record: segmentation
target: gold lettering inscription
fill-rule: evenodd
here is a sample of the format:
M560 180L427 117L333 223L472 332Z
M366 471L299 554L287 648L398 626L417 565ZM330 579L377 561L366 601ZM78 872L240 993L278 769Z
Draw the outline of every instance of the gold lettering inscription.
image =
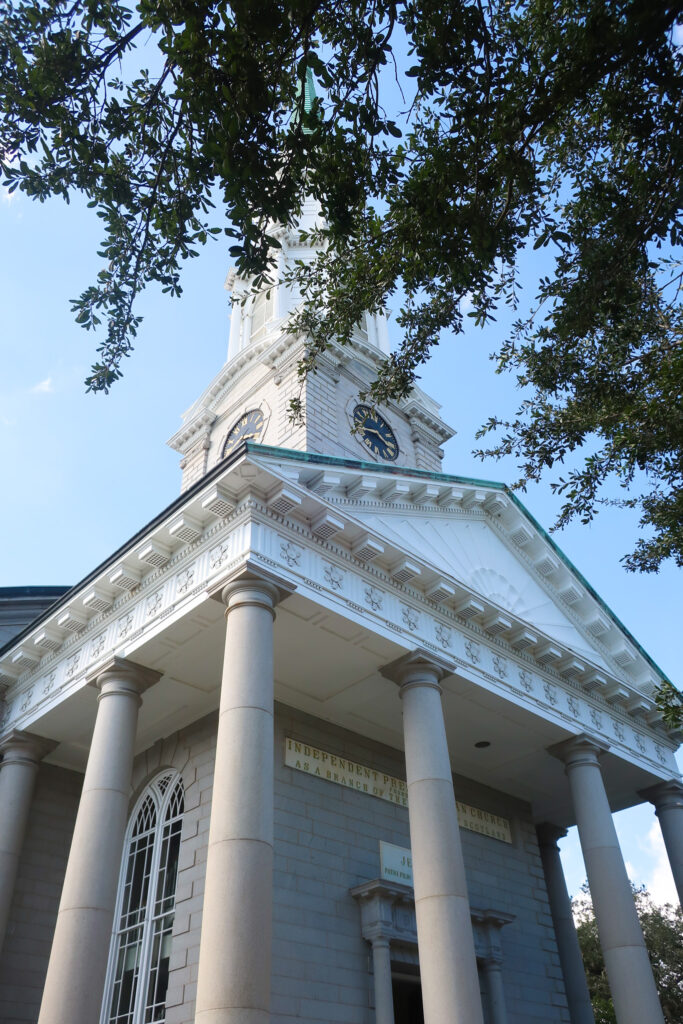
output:
M377 771L369 767L312 746L287 738L285 742L285 765L303 772L375 797L405 808L408 808L408 789L404 780ZM461 828L491 837L508 844L512 843L510 820L457 801L456 802L459 824Z

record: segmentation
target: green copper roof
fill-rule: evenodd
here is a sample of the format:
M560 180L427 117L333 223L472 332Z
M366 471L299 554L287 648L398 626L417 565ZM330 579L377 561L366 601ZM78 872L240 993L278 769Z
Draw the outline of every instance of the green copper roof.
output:
M311 114L316 98L315 86L313 74L310 68L307 68L303 87L304 99L304 110L306 114ZM297 85L297 98L301 97L302 87L300 80ZM306 134L311 134L312 132L310 128L304 126L303 131Z
M187 490L179 495L175 500L82 580L60 597L45 611L38 616L21 632L0 647L0 656L15 646L40 623L45 620L89 582L95 580L105 568L121 560L125 553L134 548L154 527L163 523L174 511L179 510L204 488L220 477L228 468L246 454L260 455L285 461L295 461L318 465L338 466L363 471L425 479L448 484L466 484L504 491L560 558L662 679L669 681L664 673L559 547L511 490L502 483L416 469L391 466L351 459L262 445L247 441L234 450L227 458L221 461Z
M411 468L385 465L326 455L304 452L245 442L245 449L249 452L282 459L350 468L370 472L375 472L426 479L448 484L461 484L484 487L504 492L549 545L569 570L582 584L593 598L619 629L629 640L662 679L669 681L667 676L572 562L555 541L528 510L511 489L503 483Z

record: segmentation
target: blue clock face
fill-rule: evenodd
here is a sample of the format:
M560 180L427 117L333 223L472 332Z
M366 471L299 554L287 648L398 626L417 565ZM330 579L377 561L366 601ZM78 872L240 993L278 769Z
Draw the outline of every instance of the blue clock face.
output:
M223 457L227 456L239 446L243 441L258 441L264 426L264 413L259 409L254 409L243 414L231 428L226 438L223 449Z
M399 447L394 432L384 418L369 406L360 404L355 407L353 414L354 425L358 435L362 442L373 455L387 461L395 461L399 453Z

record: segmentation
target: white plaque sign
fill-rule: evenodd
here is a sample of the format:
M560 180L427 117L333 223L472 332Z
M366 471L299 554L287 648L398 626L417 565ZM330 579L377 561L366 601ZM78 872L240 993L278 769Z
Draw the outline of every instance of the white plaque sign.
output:
M409 886L413 886L412 862L411 849L403 848L380 840L380 877L385 880L398 882Z

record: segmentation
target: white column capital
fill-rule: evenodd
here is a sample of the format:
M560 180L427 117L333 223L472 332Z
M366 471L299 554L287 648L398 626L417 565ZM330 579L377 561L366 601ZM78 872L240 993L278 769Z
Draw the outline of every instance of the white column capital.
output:
M43 758L57 746L56 742L31 733L13 729L0 743L0 753L2 757L0 765L19 764L36 767Z
M602 755L609 750L609 745L584 732L546 748L550 754L563 762L567 770L582 765L590 765L599 767L599 760Z
M678 779L670 779L639 791L639 795L654 805L656 813L659 817L660 811L675 810L683 809L683 782Z
M554 848L559 849L557 844L559 839L566 837L568 830L549 822L543 822L536 825L536 830L539 846Z
M135 696L141 701L141 694L161 678L162 673L124 658L112 656L104 665L98 668L96 673L88 679L88 683L100 690L98 701L104 697L112 695Z
M210 596L226 606L226 617L236 606L253 605L263 607L269 610L275 618L274 608L278 604L296 589L294 584L278 575L248 561L244 565L219 581L210 591Z
M446 660L421 648L417 648L411 652L402 656L380 669L382 675L399 685L401 689L416 686L430 686L441 692L440 681L446 676L453 673L453 666Z

